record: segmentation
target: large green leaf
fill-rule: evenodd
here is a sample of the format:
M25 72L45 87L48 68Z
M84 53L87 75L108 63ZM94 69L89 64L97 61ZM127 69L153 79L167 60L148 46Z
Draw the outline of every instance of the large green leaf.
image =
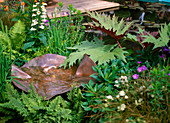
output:
M77 49L77 52L75 52L71 53L69 57L65 60L66 61L62 64L65 68L69 62L69 67L73 65L77 60L79 61L83 58L84 54L85 54L89 55L91 59L95 62L98 62L99 65L104 63L105 62L109 62L110 60L118 58L121 59L126 62L125 57L125 55L124 54L128 52L124 51L116 45L117 46L109 45L105 45L103 44L105 43L100 40L95 39L95 41L94 42L84 41L79 45L74 46L74 47L68 49Z
M153 43L154 45L153 49L155 49L159 47L162 47L168 44L169 40L170 40L169 35L168 25L166 23L164 27L162 26L161 25L161 30L159 30L160 37L157 39L155 37L148 33L149 36L145 35L141 36L145 38L143 42L141 43L145 43L145 42L149 43Z

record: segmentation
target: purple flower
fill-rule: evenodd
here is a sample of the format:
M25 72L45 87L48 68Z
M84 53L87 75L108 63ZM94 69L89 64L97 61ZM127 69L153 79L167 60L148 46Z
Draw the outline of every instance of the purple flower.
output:
M142 72L143 71L143 67L138 67L137 71L138 69L138 72Z
M147 70L147 67L144 65L142 66L143 70Z
M64 15L64 12L61 12L62 15Z
M163 69L162 69L161 72L165 70Z
M141 64L143 62L137 61L138 64Z
M49 26L49 24L47 23L44 24L47 26Z
M70 15L69 11L68 13L67 11L66 14Z
M160 57L163 58L164 58L164 54L161 54Z
M58 23L60 23L60 20L58 20Z
M170 73L167 75L170 76Z
M68 20L67 23L70 23Z
M169 52L169 50L168 46L164 46L163 48L162 46L162 51L165 52Z
M50 20L46 20L45 22L44 20L44 23L48 23L49 21Z
M131 77L133 77L133 79L138 79L139 75L137 74L135 74Z

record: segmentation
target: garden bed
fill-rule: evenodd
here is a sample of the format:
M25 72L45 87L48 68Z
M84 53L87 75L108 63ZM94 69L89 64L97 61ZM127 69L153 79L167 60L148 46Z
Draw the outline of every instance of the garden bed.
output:
M131 20L127 18L122 19L121 16L106 12L105 13L93 12L87 11L87 17L82 16L82 12L70 4L65 14L63 11L63 3L59 1L57 10L54 14L54 18L49 18L46 8L47 3L37 0L30 2L24 0L17 1L17 5L6 7L1 9L0 26L0 93L0 122L4 123L17 122L37 122L50 123L57 122L61 123L66 122L91 123L95 122L108 123L117 122L139 123L170 122L169 112L170 113L169 103L170 83L170 65L169 67L170 46L169 42L170 38L170 23L166 22L155 30L151 30L137 25ZM87 33L87 30L96 30L105 35L107 34L107 37L100 38L92 33ZM58 13L65 16L57 17Z

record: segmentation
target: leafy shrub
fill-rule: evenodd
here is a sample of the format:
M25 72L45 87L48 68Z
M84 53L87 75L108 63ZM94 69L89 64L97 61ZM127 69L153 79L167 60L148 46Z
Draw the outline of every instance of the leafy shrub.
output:
M168 88L170 88L169 82L170 78L170 71L169 66L164 66L163 71L159 66L150 70L149 69L148 65L143 65L138 61L138 66L130 71L130 67L125 66L127 70L122 70L120 66L113 65L109 68L106 64L99 68L93 68L98 72L98 76L91 75L96 79L96 82L89 81L89 84L85 84L81 85L85 88L83 95L87 98L82 104L83 109L86 111L86 117L89 117L88 120L93 122L152 122L168 122L169 120L168 114L169 110L168 105L169 105L168 96L169 93ZM117 67L116 70L113 68Z
M16 114L23 117L23 122L56 122L60 123L63 122L67 122L71 121L72 118L71 113L72 112L69 108L68 110L69 103L66 101L60 96L58 96L54 99L50 101L46 101L41 98L43 97L38 96L33 87L33 85L32 84L30 92L29 94L25 94L23 91L21 95L20 95L17 90L15 90L13 86L11 84L7 84L7 93L9 101L10 102L2 103L0 105L0 112L2 112L8 115L11 114L9 115L15 116L14 111L15 111L19 114Z

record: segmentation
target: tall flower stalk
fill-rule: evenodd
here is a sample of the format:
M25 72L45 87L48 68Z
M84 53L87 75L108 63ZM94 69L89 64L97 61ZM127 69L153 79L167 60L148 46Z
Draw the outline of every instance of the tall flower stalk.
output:
M31 27L31 31L35 31L42 30L45 28L46 17L47 19L46 15L46 12L45 5L48 5L45 3L41 1L43 0L37 1L39 0L33 2L35 3L33 5L32 9L33 7L32 12L32 20Z

